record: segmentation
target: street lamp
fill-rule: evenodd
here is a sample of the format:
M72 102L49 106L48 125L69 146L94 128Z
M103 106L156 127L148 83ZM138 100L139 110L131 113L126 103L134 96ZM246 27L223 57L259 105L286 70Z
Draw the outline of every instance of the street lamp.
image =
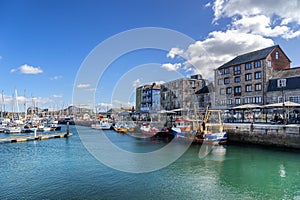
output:
M284 87L286 87L286 79L280 79L278 80L279 82L279 86L281 89L282 97L283 111L283 118L284 124L286 124L285 109L285 104L284 91Z

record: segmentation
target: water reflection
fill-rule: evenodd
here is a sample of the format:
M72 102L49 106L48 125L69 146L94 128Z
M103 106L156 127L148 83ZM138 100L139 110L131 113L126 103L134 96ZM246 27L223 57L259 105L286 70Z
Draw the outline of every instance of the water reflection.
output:
M280 177L285 178L286 177L286 173L285 168L283 164L280 164L279 169L280 167L279 172Z
M225 160L226 152L226 147L222 145L204 144L203 143L199 151L198 155L199 159L203 159L208 160L208 159L210 160L221 161Z

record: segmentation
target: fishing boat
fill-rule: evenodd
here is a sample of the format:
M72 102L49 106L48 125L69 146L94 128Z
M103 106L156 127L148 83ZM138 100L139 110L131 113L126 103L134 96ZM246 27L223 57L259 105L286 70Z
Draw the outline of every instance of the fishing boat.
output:
M186 120L182 118L177 118L175 121L175 122L172 128L170 129L172 130L174 135L178 138L180 137L183 138L185 137L185 133L191 131L191 128L190 121Z
M206 110L205 117L202 124L203 138L203 143L219 144L223 144L227 142L227 134L223 129L223 124L221 118L221 110L211 110L207 108Z
M160 131L156 128L154 127L150 127L152 126L148 123L144 123L142 124L140 129L143 135L153 136L154 135L158 133Z

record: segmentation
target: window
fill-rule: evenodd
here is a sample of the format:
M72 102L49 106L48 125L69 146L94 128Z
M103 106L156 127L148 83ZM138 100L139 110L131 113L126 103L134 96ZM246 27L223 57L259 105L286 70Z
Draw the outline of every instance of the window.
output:
M254 97L255 102L253 103L262 103L262 97L258 96L260 97Z
M175 98L178 98L179 96L179 91L177 89L175 93Z
M246 104L253 103L253 97L248 97L244 98L244 103Z
M220 94L223 95L225 94L225 88L221 88L220 90Z
M175 83L175 87L178 88L179 86L179 82L177 80Z
M195 82L193 81L190 82L191 87L195 87Z
M226 104L226 100L221 100L220 103L221 105L225 105Z
M299 103L299 96L290 96L289 99L289 101L297 103Z
M241 102L240 98L236 98L235 100L235 104L238 105L242 104L241 103Z
M261 91L262 89L262 84L260 82L259 84L255 84L255 91Z
M239 66L234 66L234 75L241 74L241 67Z
M229 87L227 88L226 89L226 94L231 94L232 93L232 89L233 88Z
M276 52L275 55L275 59L278 60L279 58L279 52Z
M278 103L282 102L282 96L279 96L278 99ZM285 100L286 102L286 97Z
M222 75L223 73L222 69L219 69L218 72L219 75Z
M241 95L241 86L237 86L239 87L235 87L234 90L234 95L236 96L239 95L237 96Z
M235 77L234 81L235 83L239 83L241 81L240 77Z
M252 85L246 85L245 90L246 88L246 92L251 92L252 90Z
M255 79L261 79L261 72L255 72Z
M250 70L251 68L251 63L246 63L245 66L245 70Z
M218 79L218 85L222 85L223 83L223 79Z
M286 87L286 79L278 79L277 82L277 87L279 88Z
M224 70L224 74L229 74L230 73L230 69L229 68L225 68Z
M260 61L256 61L255 63L254 61L254 68L260 68L261 66L261 62Z
M246 74L245 75L245 80L248 81L252 80L252 74L250 73Z
M230 79L227 77L225 78L224 79L224 84L229 84L230 83Z
M268 63L268 67L272 67L272 62L273 61L269 60L266 62Z
M232 99L227 99L227 105L232 105Z

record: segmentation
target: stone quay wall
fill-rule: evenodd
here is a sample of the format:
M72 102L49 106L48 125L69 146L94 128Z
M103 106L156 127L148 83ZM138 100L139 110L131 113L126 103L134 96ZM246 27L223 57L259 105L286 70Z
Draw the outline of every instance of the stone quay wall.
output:
M289 148L300 149L300 125L281 125L259 124L224 124L224 129L228 134L228 142L242 143L246 143L262 145L269 146Z

